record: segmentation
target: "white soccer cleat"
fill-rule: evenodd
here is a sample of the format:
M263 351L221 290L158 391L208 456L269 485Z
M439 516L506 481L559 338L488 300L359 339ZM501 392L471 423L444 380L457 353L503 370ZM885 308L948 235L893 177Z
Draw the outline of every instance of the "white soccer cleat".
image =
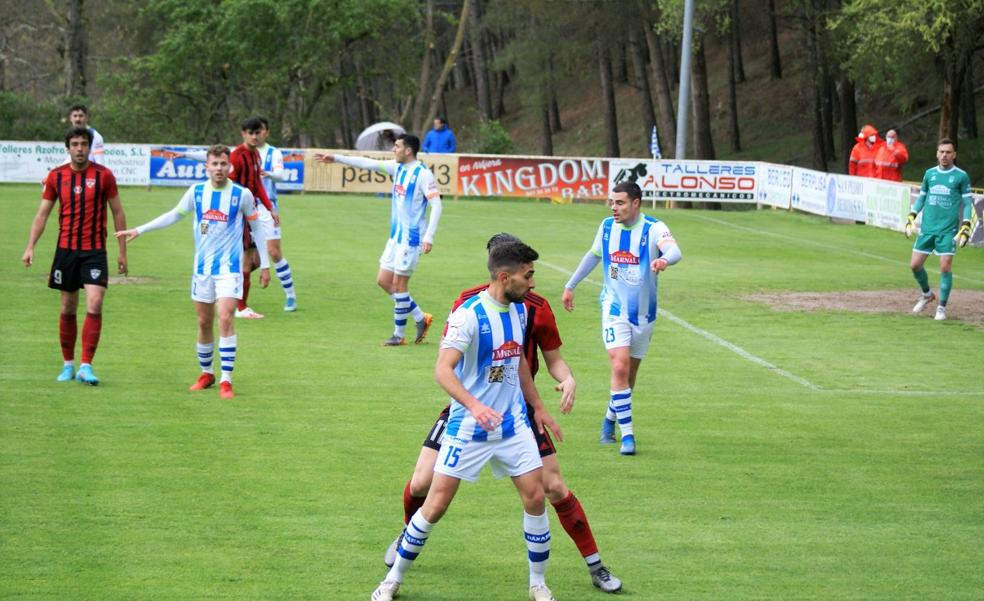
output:
M530 601L556 601L548 587L544 584L530 586L529 593L529 597Z
M398 555L398 547L403 535L402 532L391 544L384 553L384 564L390 569L396 562Z
M946 315L946 307L941 305L937 307L935 315L933 320L940 321L946 320L947 316Z
M242 310L237 309L235 312L235 317L245 319L260 319L264 318L264 315L259 313L248 307Z
M919 313L930 303L936 300L936 295L932 291L927 294L925 294L920 297L917 302L913 307L912 312L915 313Z
M616 593L621 591L622 587L621 580L614 576L603 564L595 570L591 572L592 582L594 586L607 593Z
M370 598L371 601L391 601L398 596L400 585L400 583L394 580L383 580L373 592Z

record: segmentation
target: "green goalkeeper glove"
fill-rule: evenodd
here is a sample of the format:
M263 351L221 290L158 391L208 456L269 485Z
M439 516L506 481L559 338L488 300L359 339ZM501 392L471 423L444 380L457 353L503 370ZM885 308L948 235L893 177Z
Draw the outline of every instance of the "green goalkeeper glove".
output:
M969 240L971 232L971 222L968 220L964 220L961 225L954 239L955 243L960 247L965 247Z
M917 213L911 211L908 215L904 230L906 238L910 238L912 234L915 229L915 221Z

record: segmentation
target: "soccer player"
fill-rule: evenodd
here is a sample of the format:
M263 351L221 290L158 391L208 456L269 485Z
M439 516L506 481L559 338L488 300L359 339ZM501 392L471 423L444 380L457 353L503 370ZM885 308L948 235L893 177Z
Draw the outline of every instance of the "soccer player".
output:
M284 311L291 312L296 311L297 304L291 269L281 250L281 228L273 220L271 212L260 211L260 219L269 255L286 297ZM279 213L277 198L276 182L285 181L286 177L283 155L279 149L268 144L267 139L270 133L267 119L263 117L257 117L262 126L258 141L259 145L257 149L261 162L262 184L275 212Z
M946 307L952 286L952 264L957 246L964 247L970 237L970 222L973 204L969 177L966 172L955 165L956 145L951 139L943 138L938 142L937 153L938 165L927 170L924 175L919 196L907 218L904 230L908 239L915 229L915 219L921 210L923 214L920 231L913 246L910 264L912 272L922 291L922 295L912 309L913 313L919 313L931 302L937 298L931 289L924 264L931 252L939 256L941 277L939 300L934 320L946 320Z
M206 166L209 181L190 186L174 209L136 228L117 232L116 236L121 239L132 240L144 233L172 225L190 213L194 215L193 231L195 242L194 271L191 290L198 320L197 354L202 373L189 390L196 391L211 387L215 381L213 368L214 346L213 322L217 308L219 324L219 353L221 369L220 398L233 399L232 376L237 348L237 339L234 327L234 311L243 291L243 268L245 260L243 244L244 219L252 230L258 229L256 204L249 190L229 180L230 165L228 148L218 144L208 149ZM270 279L267 255L260 247L261 286L266 287Z
M575 543L585 560L594 585L605 592L615 593L621 590L621 582L602 563L596 542L581 503L565 483L561 475L555 447L548 433L534 429L533 433L536 440L543 465L542 484L546 496L555 509L562 526ZM561 341L554 314L547 300L530 289L523 300L527 318L523 350L534 380L538 370L537 346L539 347L550 374L558 383L556 390L562 392L561 412L568 413L573 407L576 385L572 372L560 353ZM441 413L423 443L412 478L408 481L403 494L404 522L408 523L413 515L423 504L431 484L443 434L447 425L450 409L450 404ZM465 302L488 288L488 283L463 291L453 305L452 312ZM520 241L510 234L500 233L489 239L487 246L488 251L498 244ZM388 566L394 565L399 537L387 549L383 562ZM535 409L527 403L527 416L535 415Z
M394 334L383 343L386 347L406 344L405 333L408 313L416 323L415 344L423 342L432 322L432 315L424 312L414 301L408 290L408 282L416 268L421 250L426 254L431 252L442 209L441 198L432 172L416 158L421 144L416 135L402 134L397 137L392 149L395 161L384 161L333 154L315 154L316 159L325 163L338 162L358 168L383 172L393 178L391 201L391 225L389 238L380 260L377 283L394 300ZM423 229L425 214L429 203L431 207L427 228Z
M614 423L618 422L622 438L620 454L635 455L636 447L632 421L632 395L639 367L647 352L657 314L657 275L681 259L681 252L668 227L659 220L641 213L641 190L636 183L624 182L614 186L611 201L612 216L602 221L591 248L565 286L562 303L567 311L574 310L574 289L593 269L599 262L603 263L604 283L601 300L602 308L602 336L611 364L610 400L601 431L601 443L614 444Z
M86 129L92 134L92 141L90 145L90 150L89 161L100 164L104 163L105 154L104 141L102 136L92 127L88 125L88 110L86 106L82 104L77 104L70 107L68 114L68 118L73 127Z
M119 197L115 179L110 169L89 160L92 134L87 128L76 127L69 130L65 137L65 144L71 162L52 169L45 179L40 206L32 222L27 245L21 260L29 268L34 262L34 250L56 201L60 204L58 242L50 273L48 287L61 291L59 335L64 364L57 378L59 382L75 380L90 385L98 385L99 380L92 370L92 363L101 334L103 300L108 284L108 266L106 250L106 204L112 209L115 231L126 230L126 219ZM74 373L74 352L77 335L77 314L80 287L85 289L86 315L82 331L82 357L78 373ZM120 240L117 267L120 274L127 274L126 241Z
M435 368L435 379L453 399L448 423L430 491L423 505L411 518L400 541L395 562L385 578L371 595L371 601L389 601L397 595L405 572L421 551L433 527L446 512L462 480L474 482L485 464L490 462L495 476L510 476L520 495L524 510L524 529L529 561L529 598L535 601L554 601L545 580L550 544L549 521L545 510L541 473L542 465L534 437L527 422L525 398L536 410L534 428L548 427L562 441L562 433L544 407L534 385L522 351L528 316L522 301L534 283L534 262L539 258L535 250L520 242L509 242L492 247L488 260L491 282L488 288L465 302L450 316Z

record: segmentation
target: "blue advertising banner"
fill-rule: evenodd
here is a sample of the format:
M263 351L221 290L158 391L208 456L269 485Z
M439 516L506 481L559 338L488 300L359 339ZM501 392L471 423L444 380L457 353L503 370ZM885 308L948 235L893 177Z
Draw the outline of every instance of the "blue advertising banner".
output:
M207 146L152 146L150 152L150 165L149 184L159 186L187 186L207 180L207 176L203 160ZM283 154L286 177L285 181L277 183L277 191L303 191L304 175L304 151L299 149L280 149Z

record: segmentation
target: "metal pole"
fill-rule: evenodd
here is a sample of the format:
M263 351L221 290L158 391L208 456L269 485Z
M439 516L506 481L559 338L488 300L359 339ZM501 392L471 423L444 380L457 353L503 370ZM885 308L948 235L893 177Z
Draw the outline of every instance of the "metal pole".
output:
M676 134L675 160L684 159L686 155L687 125L687 117L690 104L690 80L693 28L694 0L685 0L680 72Z

